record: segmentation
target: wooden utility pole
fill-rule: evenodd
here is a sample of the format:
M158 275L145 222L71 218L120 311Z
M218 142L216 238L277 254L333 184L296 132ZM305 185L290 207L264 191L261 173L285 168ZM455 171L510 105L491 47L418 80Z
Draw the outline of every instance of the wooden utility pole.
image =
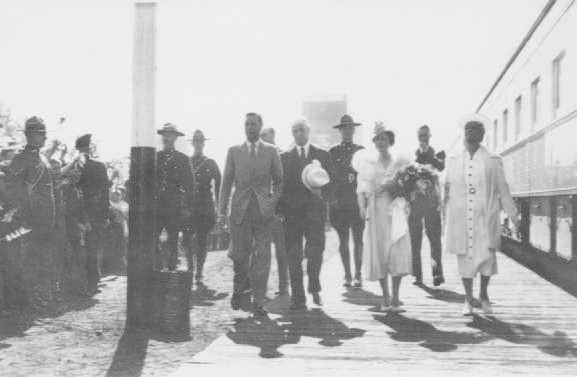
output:
M155 115L155 90L156 4L152 2L135 3L134 24L133 87L133 114L132 137L129 189L130 204L129 215L129 234L127 280L127 328L146 329L150 327L151 299L150 283L153 269L156 244L155 235L156 212L155 195L156 184Z

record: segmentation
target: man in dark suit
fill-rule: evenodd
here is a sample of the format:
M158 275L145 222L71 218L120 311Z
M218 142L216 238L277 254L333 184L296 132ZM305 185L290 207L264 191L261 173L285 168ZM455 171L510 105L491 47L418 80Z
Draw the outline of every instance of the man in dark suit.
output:
M430 244L432 264L433 282L435 286L441 285L444 281L442 262L441 232L440 197L438 190L424 194L417 192L414 199L411 203L411 209L409 217L409 225L413 258L413 273L416 285L422 284L422 275L421 252L423 225L423 219L425 224L425 230ZM420 164L429 165L434 169L440 172L444 169L445 163L444 161L445 157L444 152L435 153L434 149L428 144L431 136L430 129L426 124L419 128L418 133L419 147L416 152L416 162Z
M80 175L77 185L82 194L82 203L88 227L86 235L86 246L87 260L86 258L87 281L89 293L96 293L98 282L101 275L102 253L102 246L104 231L108 217L109 211L109 191L110 183L107 175L106 166L101 162L94 159L95 149L91 134L87 134L77 138L75 146L82 156L82 162L79 167Z
M327 201L329 190L329 184L320 189L308 189L303 181L303 169L313 161L317 160L325 171L330 171L330 157L329 153L310 144L309 139L310 128L303 119L292 124L292 131L295 143L295 147L288 151L283 153L281 157L284 171L284 186L279 207L279 212L286 220L285 226L292 296L291 310L306 310L306 300L303 283L303 276L302 263L303 257L307 257L308 291L312 296L315 304L322 305L320 294L321 289L320 280L320 275L325 245L325 232ZM306 244L303 251L303 238Z
M189 218L193 197L193 177L188 156L174 149L177 137L184 136L173 124L168 123L156 132L162 136L163 149L157 152L157 182L158 186L157 193L157 238L165 228L167 233L168 263L168 270L175 270L178 263L178 241L179 233L184 229L185 221ZM161 260L156 267L161 267L165 262Z
M258 316L268 315L263 307L270 269L271 252L270 247L270 223L275 213L282 186L283 176L280 158L277 148L261 140L262 119L260 115L255 113L248 113L245 118L246 141L229 149L226 161L221 189L219 209L219 223L223 223L228 211L229 202L231 202L230 219L232 247L228 253L234 264L234 290L230 305L236 310L240 309L242 296L247 287L250 285L254 314ZM234 186L234 195L230 198Z

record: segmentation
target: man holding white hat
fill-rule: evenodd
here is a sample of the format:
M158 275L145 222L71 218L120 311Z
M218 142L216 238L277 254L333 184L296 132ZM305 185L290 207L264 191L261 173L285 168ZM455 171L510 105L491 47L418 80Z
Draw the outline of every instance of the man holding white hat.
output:
M465 149L459 154L448 159L445 187L445 203L446 225L445 244L448 252L457 255L459 275L461 276L466 296L463 315L469 316L473 315L473 280L477 274L481 274L480 300L484 314L491 314L492 310L488 294L488 287L491 276L497 274L496 250L500 250L501 234L500 214L503 209L518 230L519 221L516 207L507 184L501 158L488 152L481 144L486 128L490 126L490 120L479 114L473 114L464 118L461 125L463 129Z
M284 185L279 205L279 212L286 220L286 235L291 287L291 310L306 310L306 299L304 289L302 263L303 257L307 257L308 292L313 296L313 302L317 305L322 305L321 296L320 274L325 244L325 230L327 202L329 194L330 181L329 177L330 157L329 153L310 144L309 139L310 128L304 119L293 123L292 129L295 145L292 149L281 155L284 175ZM303 241L306 242L303 250Z

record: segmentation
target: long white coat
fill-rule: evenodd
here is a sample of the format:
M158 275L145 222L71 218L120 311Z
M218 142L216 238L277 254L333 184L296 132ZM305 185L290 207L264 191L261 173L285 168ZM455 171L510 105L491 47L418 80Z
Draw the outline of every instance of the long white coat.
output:
M488 152L483 146L476 152L482 160L485 178L484 203L485 207L484 216L475 218L475 231L483 234L486 238L483 248L487 253L491 249L500 251L501 241L501 223L500 214L503 209L509 217L517 216L517 210L509 189L505 176L501 158ZM465 177L464 161L468 158L468 151L464 151L458 155L449 158L447 162L446 187L445 193L447 197L445 237L444 245L447 252L458 255L464 255L468 253L467 234L467 187Z

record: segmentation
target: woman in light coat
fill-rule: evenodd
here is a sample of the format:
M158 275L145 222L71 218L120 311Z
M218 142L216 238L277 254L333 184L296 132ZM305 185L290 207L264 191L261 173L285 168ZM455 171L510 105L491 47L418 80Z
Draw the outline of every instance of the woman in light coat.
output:
M464 118L463 123L465 149L459 155L449 158L447 163L444 206L446 217L445 247L448 252L457 255L459 273L465 290L466 300L463 315L473 315L473 280L477 274L481 274L480 298L483 311L487 314L493 313L488 294L488 287L491 276L497 274L496 250L500 250L501 230L500 214L503 208L517 229L519 221L516 208L506 181L501 158L488 152L481 144L485 130L491 123L487 118L477 113Z
M381 124L377 124L373 141L378 152L378 156L366 158L368 152L364 151L358 152L353 159L353 166L359 173L357 177L358 184L357 193L361 216L366 222L364 234L364 249L363 256L366 279L380 282L383 294L382 311L402 312L399 294L402 277L412 273L412 262L410 240L408 232L406 201L402 198L392 198L388 191L391 187L391 183L398 170L409 162L390 154L389 149L394 143L394 132L387 130ZM392 281L392 299L389 294L388 283L389 274Z

